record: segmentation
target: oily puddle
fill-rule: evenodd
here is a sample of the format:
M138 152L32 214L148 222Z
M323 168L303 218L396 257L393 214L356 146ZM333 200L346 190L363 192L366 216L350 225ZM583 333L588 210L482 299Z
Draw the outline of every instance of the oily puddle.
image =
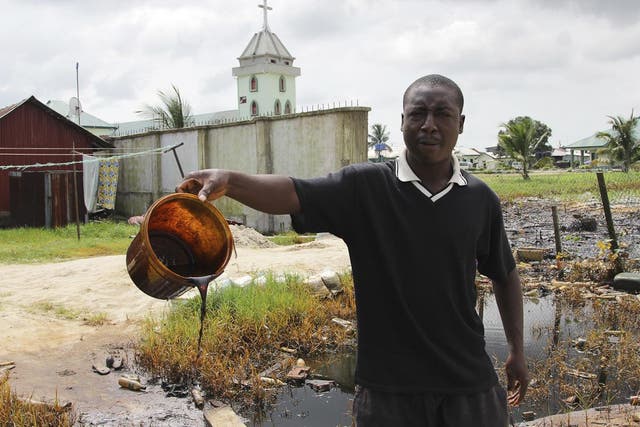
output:
M511 412L515 422L522 421L522 412L533 411L538 417L591 407L627 402L627 397L637 392L640 365L638 343L640 300L631 298L621 303L614 300L600 301L587 301L552 294L539 298L524 298L524 341L532 382L526 402ZM250 426L307 426L350 425L354 386L355 352L347 352L330 358L308 362L314 373L334 380L338 385L327 392L319 393L308 387L283 387L277 395L275 403L262 413L244 414ZM488 353L493 360L499 373L503 372L503 364L508 354L508 350L498 310L493 295L486 295L482 311ZM601 389L597 383L602 380L601 371L605 372L605 386ZM600 368L602 356L608 359L605 369ZM570 405L562 401L573 397L575 401Z

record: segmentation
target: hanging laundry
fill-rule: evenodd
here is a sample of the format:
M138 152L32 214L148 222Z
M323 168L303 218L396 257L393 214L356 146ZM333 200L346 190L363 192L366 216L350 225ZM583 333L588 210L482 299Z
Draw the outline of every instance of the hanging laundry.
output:
M97 199L97 205L105 209L112 210L115 208L115 203L117 188L119 165L119 161L116 159L111 159L107 160L99 160L99 175Z
M99 178L99 163L96 157L88 155L83 155L83 179L84 201L87 212L92 213L96 211L97 207L97 194Z

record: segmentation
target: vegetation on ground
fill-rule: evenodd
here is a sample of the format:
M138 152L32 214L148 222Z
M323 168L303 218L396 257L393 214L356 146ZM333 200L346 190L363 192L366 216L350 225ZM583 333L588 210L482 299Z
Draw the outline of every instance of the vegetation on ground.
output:
M278 245L286 246L298 244L307 243L315 240L315 235L300 235L293 231L283 233L268 237L269 240Z
M143 328L143 338L138 349L137 362L154 376L171 383L199 383L209 398L261 403L266 402L268 386L261 383L259 373L283 359L286 354L279 350L283 347L295 350L295 357L315 356L353 343L352 331L331 321L335 317L350 320L355 318L355 304L351 277L343 277L344 291L333 298L322 299L312 294L310 288L296 276L287 276L283 283L270 276L265 285L255 285L242 288L234 286L211 292L207 298L207 313L202 341L202 355L197 358L197 343L199 327L200 298L175 303L173 310L163 319L148 319Z
M88 257L121 254L125 253L132 240L131 236L137 234L139 228L123 222L107 221L97 221L81 225L80 230L81 238L77 239L75 224L54 229L28 228L0 229L0 264L9 264L55 262Z
M7 426L23 427L32 426L67 427L73 426L77 418L77 414L69 408L61 406L56 400L51 404L44 404L23 399L21 399L11 390L9 382L9 376L6 374L0 374L0 426Z
M600 200L596 173L559 172L557 173L534 173L530 174L531 179L527 180L518 175L512 174L491 174L475 173L473 174L488 184L498 195L504 201L510 201L523 197L556 198L562 200L583 201L584 198ZM618 200L623 200L640 197L640 172L630 172L626 174L618 172L605 172L604 176L610 200L614 203Z

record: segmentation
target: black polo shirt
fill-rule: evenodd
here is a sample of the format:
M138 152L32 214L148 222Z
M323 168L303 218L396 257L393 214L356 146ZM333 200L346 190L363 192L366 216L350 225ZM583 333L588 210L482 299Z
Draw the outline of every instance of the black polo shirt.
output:
M355 285L358 327L358 344L356 383L379 390L401 392L469 393L488 389L498 381L491 362L485 351L484 329L475 309L476 297L475 279L476 269L491 279L504 280L515 265L504 229L499 200L486 184L459 168L454 159L454 174L448 187L435 196L406 174L406 158L395 161L351 165L322 178L293 180L302 208L300 213L292 216L293 228L299 232L329 232L342 238L348 245Z

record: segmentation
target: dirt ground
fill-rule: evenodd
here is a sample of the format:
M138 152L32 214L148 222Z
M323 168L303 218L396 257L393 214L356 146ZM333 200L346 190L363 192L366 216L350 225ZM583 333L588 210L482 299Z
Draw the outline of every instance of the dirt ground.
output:
M0 361L14 361L16 367L11 372L10 381L13 388L21 395L49 401L57 397L61 402L72 401L80 412L93 414L90 418L107 420L90 425L121 425L118 417L137 411L143 413L157 402L150 396L119 389L116 372L104 377L92 372L92 363L104 365L107 354L120 351L122 355L131 354L126 351L137 338L136 333L140 321L150 314L155 315L169 309L171 303L151 298L139 290L128 276L124 255L118 255L50 264L34 265L0 265ZM257 276L260 271L289 272L304 275L316 274L326 269L342 272L349 268L347 249L342 240L328 236L306 244L287 247L237 247L237 256L232 256L224 275L231 279L248 275ZM104 313L107 322L100 326L89 326L86 319L92 319L98 313ZM174 413L175 426L189 422L190 418L177 419ZM160 418L149 424L172 425Z
M48 401L56 398L62 402L73 402L85 425L202 425L202 412L188 406L184 399L166 398L159 386L150 386L147 393L137 393L122 389L117 385L118 373L101 376L92 371L92 364L101 365L109 353L119 353L126 358L131 356L130 346L137 341L138 324L148 315L159 315L170 308L171 302L153 299L140 291L132 282L127 273L124 254L43 265L0 265L0 361L15 361L15 369L11 371L10 384L20 395ZM225 277L233 279L248 275L255 277L264 271L299 273L306 276L319 273L326 269L342 272L350 268L347 250L342 240L329 236L322 236L310 243L287 247L274 247L261 236L252 234L249 230L233 230L237 238L237 255L233 256L226 268ZM640 408L623 405L610 411L590 411L587 416L578 413L537 420L523 426L554 426L567 425L584 426L607 425L612 426L639 425L630 419ZM90 326L86 322L94 318L101 313L107 320L102 326ZM183 296L192 297L195 292Z

